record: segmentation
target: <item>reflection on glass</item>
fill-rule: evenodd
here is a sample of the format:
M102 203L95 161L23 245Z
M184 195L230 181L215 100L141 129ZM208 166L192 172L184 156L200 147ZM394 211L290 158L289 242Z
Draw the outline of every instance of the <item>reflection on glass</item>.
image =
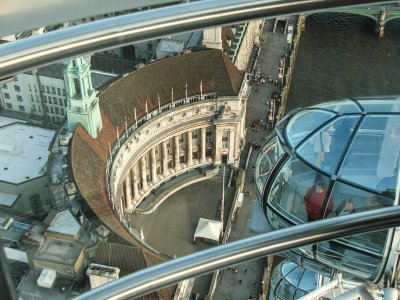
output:
M317 287L317 273L306 269L290 261L286 260L277 265L273 271L271 277L271 292L276 299L289 300L293 299L297 299L305 295Z
M268 198L268 202L277 209L284 213L291 219L297 222L300 220L305 222L311 219L315 220L319 218L324 206L324 200L326 193L326 189L329 179L321 174L312 169L296 158L292 158L284 164L274 181ZM315 186L318 180L319 186ZM327 205L332 207L332 204Z
M286 134L288 141L293 148L297 146L304 138L314 130L335 116L335 114L326 111L318 110L308 110L306 111L301 111L292 117L288 123L286 127Z
M317 254L319 258L332 267L342 269L349 273L362 278L373 278L376 274L382 262L382 258L378 256L374 256L360 251L356 248L353 248L346 246L346 241L341 240L335 241L325 242L318 244Z
M320 104L311 107L315 107L322 108L335 111L339 113L359 113L360 111L359 107L358 106L354 101L350 100L343 100L339 101L332 101Z
M389 116L367 115L364 119L350 147L339 174L340 177L347 180L366 187L375 188L379 191L384 192L394 192L397 182L397 178L400 148L400 138L399 134L400 126L400 116Z
M280 157L283 155L283 151L281 147L279 142L275 135L260 151L260 153L257 159L255 171L256 187L260 196L263 194L264 188L270 172L272 168Z
M359 119L359 116L344 116L337 119L323 128L308 139L308 141L300 147L297 151L300 156L313 165L324 170L332 174L336 173L336 171L344 150Z
M358 101L364 110L368 112L399 112L400 110L400 104L398 99L387 99L383 102L382 99L378 100L373 100L369 99L371 100L360 100Z

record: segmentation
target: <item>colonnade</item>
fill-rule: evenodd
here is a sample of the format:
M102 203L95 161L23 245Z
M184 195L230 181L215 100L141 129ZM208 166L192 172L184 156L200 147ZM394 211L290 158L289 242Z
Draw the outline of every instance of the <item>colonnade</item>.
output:
M180 139L181 133L168 139L171 141L170 149L173 149L173 157L171 158L168 152L168 140L165 140L149 149L140 158L131 168L124 180L124 197L126 202L125 207L128 210L132 210L133 206L148 189L150 186L155 184L167 176L172 172L180 170L182 168L181 163L181 152L182 152ZM193 149L193 130L185 131L187 144L184 150L186 155L186 159L185 163L188 168L194 164ZM200 139L199 156L195 158L200 163L204 163L207 161L206 154L206 149L207 145L206 140L206 127L202 127L200 130ZM159 158L160 170L157 172L157 156ZM170 170L170 161L173 161L173 170ZM157 149L162 151L158 156L156 154Z

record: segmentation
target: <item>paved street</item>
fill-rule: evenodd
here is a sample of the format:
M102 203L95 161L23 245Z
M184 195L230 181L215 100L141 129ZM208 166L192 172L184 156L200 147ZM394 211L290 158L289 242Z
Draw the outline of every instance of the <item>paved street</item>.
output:
M224 300L249 299L251 295L255 298L259 293L261 289L261 283L265 265L266 265L265 259L259 259L236 266L237 273L230 270L225 270L214 297L215 300ZM262 211L256 200L253 180L254 172L253 167L260 150L253 150L251 154L246 175L246 182L244 188L244 192L251 191L251 195L245 193L244 204L241 209L237 224L231 235L230 242L259 234L268 231L267 222ZM279 63L279 59L284 53L284 48L287 44L286 37L281 30L281 28L277 28L276 33L272 33L273 25L274 20L266 20L260 44L261 49L255 70L259 70L266 75L271 75L273 80L277 79ZM278 89L274 84L267 83L259 86L253 85L251 93L247 105L247 133L246 138L247 142L255 142L262 145L271 130L258 126L258 131L253 131L250 125L254 119L261 119L265 125L266 120L267 102L270 99L273 92ZM241 162L241 167L244 168L245 163L248 152L248 148L242 153Z

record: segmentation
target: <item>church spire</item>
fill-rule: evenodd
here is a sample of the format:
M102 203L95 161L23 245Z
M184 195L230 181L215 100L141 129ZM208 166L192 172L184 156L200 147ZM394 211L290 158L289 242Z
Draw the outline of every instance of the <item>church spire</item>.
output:
M77 124L80 123L94 140L98 135L102 128L102 123L99 105L99 100L96 95L96 92L93 87L90 76L90 57L79 57L70 60L65 63L64 74L67 90L67 98L68 102L67 113L69 131L72 132L76 129Z

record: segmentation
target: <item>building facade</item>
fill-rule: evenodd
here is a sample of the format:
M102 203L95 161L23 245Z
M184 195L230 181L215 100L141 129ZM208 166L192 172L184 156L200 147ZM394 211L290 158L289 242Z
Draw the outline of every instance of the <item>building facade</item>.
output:
M169 180L196 169L212 168L223 163L238 165L240 152L244 144L246 111L246 102L250 90L243 72L237 69L225 54L218 50L208 50L200 52L189 53L150 64L116 81L99 95L103 129L94 140L80 124L75 131L72 144L72 166L75 180L80 191L92 209L109 227L123 236L130 236L127 223L124 219L124 212L132 212L150 193Z

